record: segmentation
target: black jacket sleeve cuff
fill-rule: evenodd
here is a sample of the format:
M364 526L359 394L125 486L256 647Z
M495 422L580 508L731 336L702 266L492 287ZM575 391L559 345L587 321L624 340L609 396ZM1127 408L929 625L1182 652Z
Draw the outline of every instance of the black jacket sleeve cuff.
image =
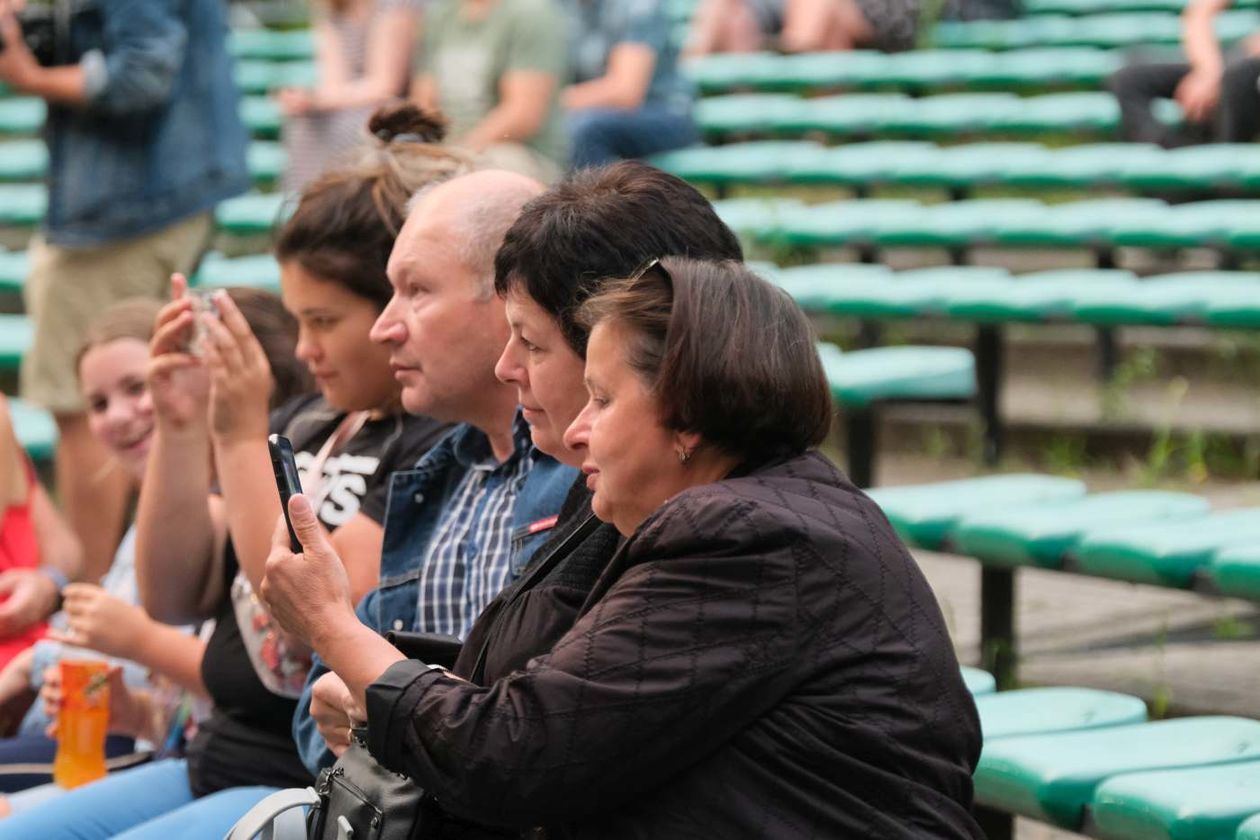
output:
M422 694L442 674L441 666L427 664L421 661L407 659L393 664L366 691L367 719L367 748L380 764L395 772L405 773L404 753L405 733L409 724L409 714Z

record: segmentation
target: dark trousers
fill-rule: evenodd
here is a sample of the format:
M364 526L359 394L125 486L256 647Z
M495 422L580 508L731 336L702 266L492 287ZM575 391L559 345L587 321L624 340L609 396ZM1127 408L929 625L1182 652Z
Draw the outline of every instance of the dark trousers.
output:
M1107 82L1120 107L1122 138L1128 141L1157 143L1165 148L1207 142L1251 142L1260 131L1260 91L1256 88L1260 77L1260 57L1244 57L1231 60L1225 67L1218 105L1210 123L1169 126L1158 119L1152 110L1153 100L1172 97L1178 85L1190 70L1190 64L1181 63L1137 64L1118 70Z

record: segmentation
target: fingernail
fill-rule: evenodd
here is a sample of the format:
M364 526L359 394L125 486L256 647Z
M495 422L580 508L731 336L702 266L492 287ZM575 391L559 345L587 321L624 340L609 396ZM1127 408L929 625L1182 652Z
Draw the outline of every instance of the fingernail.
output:
M290 512L298 514L307 514L311 512L310 502L304 494L299 494L292 497L290 503Z

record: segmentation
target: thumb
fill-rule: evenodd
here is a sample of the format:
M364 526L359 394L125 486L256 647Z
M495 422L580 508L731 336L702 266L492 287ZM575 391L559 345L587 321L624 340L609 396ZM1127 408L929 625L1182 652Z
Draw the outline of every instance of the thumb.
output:
M289 501L288 509L293 528L303 547L303 553L308 556L328 556L334 554L326 535L316 516L308 498L305 494L295 494Z

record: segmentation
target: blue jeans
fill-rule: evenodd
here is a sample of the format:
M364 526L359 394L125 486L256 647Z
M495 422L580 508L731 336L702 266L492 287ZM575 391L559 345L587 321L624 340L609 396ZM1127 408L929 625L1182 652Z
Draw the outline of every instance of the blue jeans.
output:
M571 145L571 165L573 169L604 165L625 159L637 159L693 144L698 141L698 133L690 115L659 106L647 105L635 110L605 109L597 108L574 111L569 114L569 126Z
M198 799L194 798L189 786L186 765L183 760L163 760L115 775L71 791L0 822L0 840L41 837L69 840L103 840L114 836L131 840L219 840L252 806L276 789L263 787L233 788Z

